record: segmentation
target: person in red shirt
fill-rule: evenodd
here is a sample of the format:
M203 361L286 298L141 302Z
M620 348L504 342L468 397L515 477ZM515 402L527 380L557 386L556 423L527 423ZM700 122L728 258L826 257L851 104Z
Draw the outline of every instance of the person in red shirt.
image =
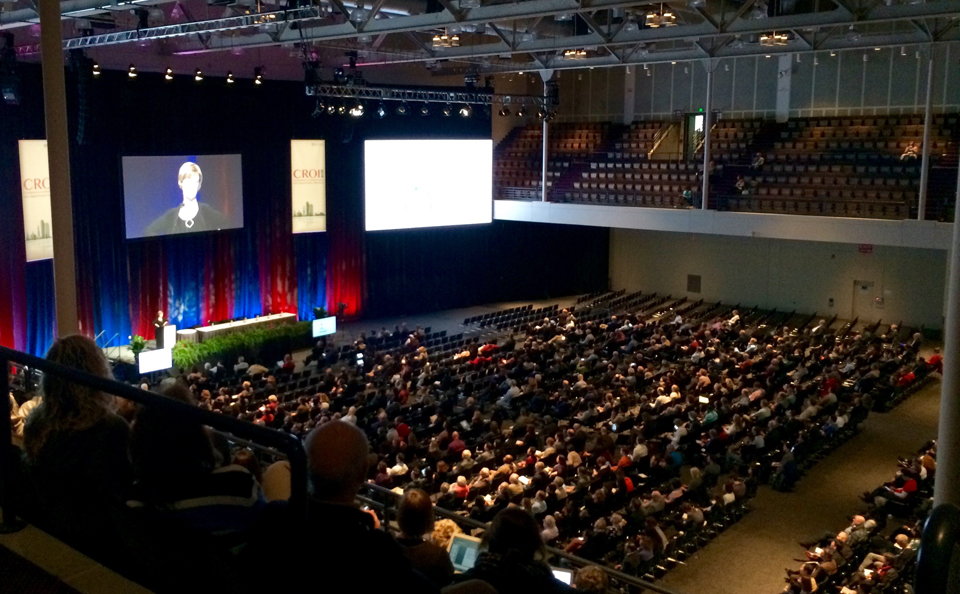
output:
M943 370L943 358L940 352L940 348L935 348L934 353L927 362L927 367L931 370L936 372L942 374Z
M399 437L401 441L406 442L411 430L408 424L405 423L403 417L397 417L396 423L397 421L396 429Z

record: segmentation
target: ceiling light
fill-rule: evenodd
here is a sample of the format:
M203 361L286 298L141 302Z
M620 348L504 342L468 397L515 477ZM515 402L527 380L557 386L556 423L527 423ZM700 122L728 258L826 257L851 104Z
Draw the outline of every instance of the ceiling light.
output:
M228 71L226 79L227 84L233 84L235 81L232 71Z
M907 55L905 47L902 46L901 49L900 54L901 56L905 56Z
M263 71L262 67L256 67L254 70L254 81L255 85L263 85Z
M337 109L337 107L332 103L326 107L326 110L328 115L332 115L336 113Z
M420 111L420 115L423 116L427 116L430 114L430 110L428 105L426 102L421 106Z
M526 116L527 115L525 110L524 110L523 106L520 106L520 107L516 113L517 117L521 118Z
M452 106L448 103L443 107L442 112L443 116L448 117L452 114L453 110Z
M472 107L468 104L464 104L459 111L459 115L464 118L469 118L472 114Z
M100 67L97 62L93 62L92 67L92 72L93 76L98 77L101 73Z
M128 77L131 78L136 78L138 74L137 69L134 64L131 63L128 67Z
M403 116L409 114L409 108L407 102L403 101L396 109L396 114Z
M830 55L831 57L835 57L836 56L836 52L834 51L830 51Z
M510 111L509 109L505 104L498 112L500 116L505 117L510 116Z
M204 79L201 69L197 68L195 71L194 81L195 80L196 82L200 82Z
M166 68L165 70L164 79L168 81L172 81L174 77L172 68Z
M339 115L343 115L347 112L345 105L342 104L338 106L336 111Z
M349 111L349 113L352 117L357 118L361 117L365 114L365 109L363 103L358 101Z
M387 113L385 106L382 101L378 107L376 113L378 117L382 119L386 117Z
M854 25L850 25L848 32L845 36L848 41L855 42L859 41L861 39L861 35Z

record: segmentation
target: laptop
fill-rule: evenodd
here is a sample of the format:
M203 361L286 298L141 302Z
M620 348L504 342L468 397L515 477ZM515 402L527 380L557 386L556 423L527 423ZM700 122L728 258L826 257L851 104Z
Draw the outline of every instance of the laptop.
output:
M448 545L448 553L451 561L456 573L462 573L467 571L473 567L476 561L479 551L480 539L463 533L457 533L452 536Z
M552 567L551 568L554 578L567 585L572 585L574 573L572 570Z

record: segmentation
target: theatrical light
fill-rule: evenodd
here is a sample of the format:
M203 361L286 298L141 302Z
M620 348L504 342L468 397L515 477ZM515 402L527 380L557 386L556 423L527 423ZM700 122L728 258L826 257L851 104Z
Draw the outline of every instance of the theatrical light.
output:
M396 114L403 116L409 114L409 107L406 101L403 101L396 109Z
M384 104L381 102L378 107L376 113L379 118L385 118L387 114L387 112Z
M138 74L135 65L131 63L128 67L128 77L131 78L136 78Z
M349 113L352 117L357 118L361 117L365 114L365 109L363 103L358 101L349 111Z
M261 67L256 67L254 70L254 81L255 85L263 85L263 71Z
M337 109L335 105L331 103L331 104L327 106L326 110L328 115L332 115L336 113Z
M97 62L93 62L92 67L92 73L94 77L96 77L100 76L101 72L99 64Z
M452 114L453 110L452 106L448 103L443 107L442 112L443 116L448 117Z
M583 49L570 50L566 50L563 55L565 59L578 60L585 59L587 56L587 51Z
M424 103L420 109L420 115L423 116L428 116L430 112L429 107L427 103Z
M470 105L464 104L459 111L459 115L464 118L469 118L472 114L472 109Z
M516 114L516 116L521 118L526 116L527 115L525 110L524 109L521 105Z
M169 68L165 68L164 79L168 81L172 81L174 77L172 68L167 67Z
M235 81L232 71L228 71L226 79L227 84L233 84Z
M337 112L339 115L343 115L347 112L345 105L340 104L337 108Z
M505 104L498 112L500 116L505 117L510 116L510 111L509 109Z
M195 74L194 79L196 82L200 82L204 79L201 69L197 68L196 70L195 68Z
M647 27L650 28L669 27L677 25L676 21L676 17L670 10L664 11L662 3L659 12L651 12L646 14L645 21Z

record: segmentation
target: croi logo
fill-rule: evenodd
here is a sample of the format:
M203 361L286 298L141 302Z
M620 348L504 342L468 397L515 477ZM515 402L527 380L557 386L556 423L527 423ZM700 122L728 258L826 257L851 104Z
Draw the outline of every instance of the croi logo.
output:
M324 178L324 171L321 169L294 169L293 175L295 179L320 179Z
M21 180L23 189L27 191L44 190L49 190L49 178L29 178Z

